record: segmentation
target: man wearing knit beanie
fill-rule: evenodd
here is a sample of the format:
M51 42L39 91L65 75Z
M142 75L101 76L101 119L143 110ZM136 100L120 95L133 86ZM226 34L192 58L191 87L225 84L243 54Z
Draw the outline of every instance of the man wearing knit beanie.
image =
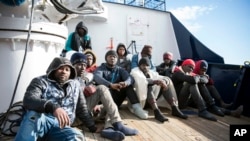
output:
M172 80L175 87L176 92L178 96L179 104L180 108L184 108L187 107L191 97L193 102L195 103L198 109L198 116L199 116L206 119L214 121L218 120L211 114L206 110L211 107L213 108L213 113L218 114L216 115L224 116L224 114L216 107L211 99L206 101L207 102L204 101L203 96L206 97L207 99L208 95L205 96L205 93L200 93L204 91L199 90L198 84L201 80L199 76L194 74L193 72L195 65L194 61L191 59L185 59L181 65L182 66L176 67L176 68L172 76ZM209 105L209 107L206 106Z
M124 139L126 135L129 136L138 134L137 130L126 127L122 124L122 121L117 107L112 97L110 92L107 87L103 85L99 85L95 86L92 83L92 81L93 75L92 73L86 72L87 61L85 55L81 53L76 53L71 56L71 61L75 68L77 73L77 79L80 83L84 94L86 98L87 108L88 106L89 111L97 112L99 111L93 111L96 109L101 110L100 105L97 104L101 101L103 108L101 109L107 112L107 116L104 116L110 120L105 120L105 127L106 128L101 131L101 136L109 139L119 141Z
M187 66L193 69L194 69L195 65L195 62L191 59L187 59L182 62L182 66Z
M113 50L109 50L105 55L105 60L107 60L107 57L111 55L112 56L116 57L117 58L118 57L117 53Z
M127 97L132 105L132 112L137 116L142 119L147 119L148 117L148 113L144 111L139 103L139 102L138 98L133 88L134 80L132 76L124 69L117 65L117 55L115 51L111 50L110 50L105 54L105 58L106 62L101 64L96 70L94 73L95 74L94 79L97 84L101 84L106 86L110 88L109 89L112 95L114 101L119 108L123 102L126 98Z

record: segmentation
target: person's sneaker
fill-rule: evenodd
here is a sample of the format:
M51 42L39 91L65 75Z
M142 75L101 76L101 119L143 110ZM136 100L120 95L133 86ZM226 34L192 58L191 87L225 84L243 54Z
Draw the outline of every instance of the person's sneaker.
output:
M231 113L231 115L235 117L240 118L241 115L243 111L243 105L240 105L236 110L232 110Z
M148 119L148 112L142 109L141 105L138 103L137 104L133 104L132 107L133 108L132 113L133 113L138 117L142 119Z
M208 111L219 116L223 117L224 115L224 114L219 107L218 107L214 105L210 107L209 106Z
M202 110L204 111L200 111L198 114L198 116L212 121L217 121L217 119L211 114L206 110Z
M167 118L163 115L159 109L155 109L154 111L155 119L163 123L166 121L168 121L168 118Z

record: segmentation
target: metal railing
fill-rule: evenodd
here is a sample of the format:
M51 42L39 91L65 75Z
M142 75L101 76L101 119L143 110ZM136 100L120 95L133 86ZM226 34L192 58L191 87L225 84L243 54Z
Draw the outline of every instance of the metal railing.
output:
M166 4L165 0L103 0L103 2L117 3L126 5L133 6L142 7L150 9L162 11L166 11Z

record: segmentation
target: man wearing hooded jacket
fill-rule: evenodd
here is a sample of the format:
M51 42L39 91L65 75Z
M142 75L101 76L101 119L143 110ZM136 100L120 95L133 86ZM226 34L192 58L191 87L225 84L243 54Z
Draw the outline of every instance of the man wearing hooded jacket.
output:
M88 34L88 29L82 21L78 23L75 29L75 32L72 32L68 37L66 42L64 51L67 52L73 50L78 52L82 52L87 49L92 49L91 43L91 39L89 35Z
M87 107L85 98L82 92L79 82L75 79L76 75L76 71L68 59L60 57L56 57L51 63L47 70L45 75L40 76L33 79L27 88L23 100L23 104L27 112L25 114L18 132L14 140L23 141L35 141L39 139L51 141L59 141L63 140L67 141L78 140L85 140L83 135L80 131L73 128L71 126L76 116L88 127L91 132L99 132L100 129L96 127L94 122L92 119Z

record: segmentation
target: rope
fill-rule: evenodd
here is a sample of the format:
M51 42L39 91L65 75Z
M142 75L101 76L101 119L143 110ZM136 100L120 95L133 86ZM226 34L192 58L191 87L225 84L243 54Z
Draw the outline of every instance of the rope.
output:
M21 101L12 105L10 109L5 113L1 113L0 116L0 124L1 134L7 136L15 136L18 130L22 120L25 113L25 107L24 109L23 105Z

